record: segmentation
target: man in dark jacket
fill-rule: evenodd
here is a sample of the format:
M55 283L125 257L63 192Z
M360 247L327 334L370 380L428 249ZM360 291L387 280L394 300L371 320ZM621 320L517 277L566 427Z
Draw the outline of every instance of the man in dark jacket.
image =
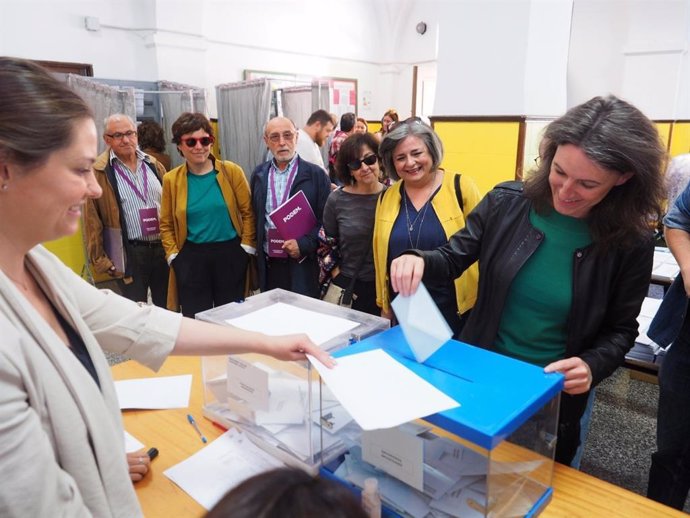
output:
M293 122L283 117L277 117L270 120L265 126L264 139L274 158L258 166L251 175L252 206L256 216L257 260L259 287L262 291L279 288L314 297L319 295L318 275L319 269L315 253L318 245L317 237L326 200L330 192L329 180L321 168L300 158L295 150L298 134ZM287 255L283 258L274 244L281 239L268 215L298 191L303 192L317 219L317 224L308 232L299 238L286 240L279 248Z

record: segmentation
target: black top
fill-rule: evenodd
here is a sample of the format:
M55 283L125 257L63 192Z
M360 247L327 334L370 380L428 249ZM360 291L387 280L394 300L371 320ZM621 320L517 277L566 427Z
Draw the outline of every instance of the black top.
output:
M83 340L79 334L74 329L53 306L53 309L63 330L67 336L71 350L79 361L85 368L100 388L100 382L93 362L90 356Z

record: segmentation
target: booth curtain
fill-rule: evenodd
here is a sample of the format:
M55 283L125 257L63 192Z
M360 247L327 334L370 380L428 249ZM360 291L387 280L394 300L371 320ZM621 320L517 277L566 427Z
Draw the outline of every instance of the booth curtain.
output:
M282 114L293 121L297 128L302 128L305 124L312 112L312 87L308 85L303 86L295 86L282 89L281 95L282 105Z
M241 166L248 179L255 167L265 160L266 148L263 138L264 125L269 119L271 107L271 84L269 79L262 78L255 80L224 84L216 86L216 94L220 147L223 158L229 160Z
M177 167L185 161L178 151L176 146L172 141L172 125L182 113L189 112L207 114L206 96L205 91L201 88L174 82L164 80L158 82L159 95L162 114L161 113L162 126L164 130L166 145L166 152L171 158L172 168Z
M102 84L83 76L72 74L67 74L67 82L70 88L81 96L89 106L93 112L98 134L98 150L99 154L106 150L106 145L103 139L104 121L108 116L118 113L122 113L136 120L136 106L134 88L128 87L118 88Z

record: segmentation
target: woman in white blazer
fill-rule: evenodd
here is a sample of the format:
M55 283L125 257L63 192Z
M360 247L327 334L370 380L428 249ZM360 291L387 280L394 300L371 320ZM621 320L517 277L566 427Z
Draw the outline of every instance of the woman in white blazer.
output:
M305 359L305 353L314 354L330 366L333 361L303 335L273 337L207 324L152 306L142 307L113 293L98 290L82 280L39 244L76 232L85 200L101 195L91 167L97 155L97 132L90 112L82 99L39 67L27 61L0 57L0 196L0 516L7 517L130 517L142 516L125 461L121 418L104 350L127 355L156 370L169 354L191 355L260 352L285 360Z

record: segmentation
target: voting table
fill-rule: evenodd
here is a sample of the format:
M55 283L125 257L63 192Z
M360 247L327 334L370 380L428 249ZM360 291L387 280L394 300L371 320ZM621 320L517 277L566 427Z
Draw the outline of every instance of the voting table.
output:
M187 421L186 414L191 413L196 416L200 428L210 442L217 438L225 431L204 418L199 418L203 404L203 388L200 359L193 357L170 357L157 374L132 360L111 367L115 380L159 376L193 374L190 408L186 409L154 410L132 410L123 412L125 429L145 443L146 447L157 447L161 453L151 464L151 470L144 480L134 485L145 516L149 518L202 518L207 511L163 474L165 470L199 451L205 446ZM568 467L555 462L552 481L553 493L552 500L540 516L544 518L581 518L604 517L610 518L653 517L688 517L685 514L647 499L641 496Z

